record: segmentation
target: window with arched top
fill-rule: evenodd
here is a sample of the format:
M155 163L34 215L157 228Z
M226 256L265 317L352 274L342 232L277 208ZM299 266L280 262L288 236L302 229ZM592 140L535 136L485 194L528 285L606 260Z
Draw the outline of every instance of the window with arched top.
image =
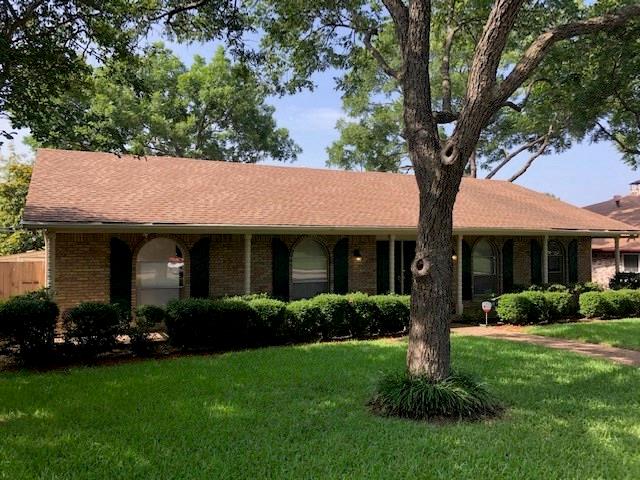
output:
M136 260L136 281L137 305L155 305L164 306L171 300L179 298L183 283L184 260L182 251L175 241L167 238L155 238L146 243L139 251Z
M292 278L291 299L309 298L318 294L328 292L329 288L328 261L327 252L321 244L311 238L306 238L299 242L294 248L292 256Z
M550 284L562 284L566 283L565 276L565 258L564 249L561 243L557 241L552 240L548 242L548 280Z
M497 267L497 258L493 247L488 240L482 239L475 244L472 255L473 281L473 291L474 295L484 295L497 293L498 280Z

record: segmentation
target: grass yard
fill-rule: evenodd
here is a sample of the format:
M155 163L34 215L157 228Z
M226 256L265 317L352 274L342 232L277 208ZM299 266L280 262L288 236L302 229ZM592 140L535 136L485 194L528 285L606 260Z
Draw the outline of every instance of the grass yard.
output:
M613 320L558 324L531 327L526 331L533 334L581 341L589 343L602 344L623 348L636 350L640 350L640 319L635 318L633 319Z
M640 370L565 352L511 342L478 338L453 338L454 366L483 377L510 407L506 418L491 422L433 425L372 416L364 406L381 371L403 368L406 343L397 341L354 342L266 349L214 356L194 356L46 373L0 373L0 478L225 478L508 478L640 478Z

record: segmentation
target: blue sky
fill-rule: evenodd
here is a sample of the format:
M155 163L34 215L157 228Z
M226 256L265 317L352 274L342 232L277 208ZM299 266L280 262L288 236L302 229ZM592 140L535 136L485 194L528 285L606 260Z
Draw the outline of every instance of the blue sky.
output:
M568 151L558 155L551 155L539 158L517 183L538 191L550 193L575 205L582 206L608 199L617 194L627 194L629 183L640 178L640 173L623 164L618 153L612 145L607 143L587 144L576 145ZM324 167L327 156L325 149L338 137L335 127L336 122L342 115L340 93L335 90L334 72L315 75L316 89L312 92L304 92L290 96L272 99L271 104L275 106L278 125L288 129L291 136L303 150L294 166ZM213 55L215 44L169 45L188 65L196 53L208 59ZM521 166L522 160L504 168L496 178L507 178ZM0 120L0 129L6 128L6 121ZM19 150L26 151L22 146L16 145Z

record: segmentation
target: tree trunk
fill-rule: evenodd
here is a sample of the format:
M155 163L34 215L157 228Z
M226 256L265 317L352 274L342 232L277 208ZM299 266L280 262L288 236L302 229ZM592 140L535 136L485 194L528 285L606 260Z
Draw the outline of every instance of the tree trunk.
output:
M407 367L410 375L425 375L434 381L444 380L450 373L450 327L453 274L452 256L453 209L462 173L454 166L439 166L430 182L420 187L420 213L416 246L416 254L412 267L413 278L411 302L411 322L407 355ZM438 164L432 160L431 165Z

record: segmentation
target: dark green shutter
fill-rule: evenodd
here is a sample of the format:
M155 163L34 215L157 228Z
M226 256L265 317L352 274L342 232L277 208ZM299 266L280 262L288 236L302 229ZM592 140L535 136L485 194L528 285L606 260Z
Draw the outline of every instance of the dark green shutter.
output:
M472 300L473 296L472 284L473 280L472 265L472 250L468 243L464 239L462 242L462 282L463 300Z
M402 259L401 255L402 247L403 242L399 241L395 241L394 248L394 272L395 276L394 283L394 293L401 293L402 270Z
M278 238L274 238L272 242L272 279L273 297L285 300L289 300L289 252L285 243Z
M209 285L210 245L210 238L202 238L194 244L190 251L190 296L194 298L207 298L209 295Z
M578 244L576 240L572 240L568 246L568 251L569 283L578 283Z
M377 276L377 294L385 294L390 292L389 284L389 241L376 241L376 254Z
M349 246L348 238L343 238L336 243L333 254L334 258L334 292L338 294L345 294L348 292Z
M512 291L514 284L513 262L514 250L514 244L513 240L507 240L503 246L502 253L503 287L503 291L508 293Z
M542 284L542 248L537 240L532 239L530 243L531 269L531 285L538 285Z
M404 284L404 294L411 294L413 275L412 277L411 266L413 261L415 257L416 243L415 241L404 241L403 244L404 266L404 276L403 280ZM399 293L400 289L395 292Z
M110 302L119 306L123 312L129 313L131 309L132 271L132 263L133 259L131 250L125 242L116 238L111 238L110 243Z

